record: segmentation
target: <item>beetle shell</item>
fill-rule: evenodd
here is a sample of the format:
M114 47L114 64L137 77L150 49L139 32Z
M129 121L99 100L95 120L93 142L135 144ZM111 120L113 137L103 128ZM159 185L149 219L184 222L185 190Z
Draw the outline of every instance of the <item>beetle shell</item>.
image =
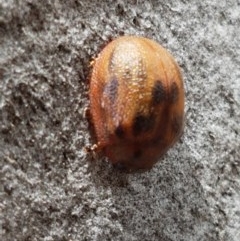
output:
M147 38L130 36L124 36L116 39L108 44L100 53L93 63L93 68L90 81L90 89L89 93L90 101L90 114L93 125L98 150L102 152L115 166L129 171L133 171L141 169L150 169L159 159L179 138L182 132L183 127L184 109L184 90L182 78L178 65L170 54L161 45Z

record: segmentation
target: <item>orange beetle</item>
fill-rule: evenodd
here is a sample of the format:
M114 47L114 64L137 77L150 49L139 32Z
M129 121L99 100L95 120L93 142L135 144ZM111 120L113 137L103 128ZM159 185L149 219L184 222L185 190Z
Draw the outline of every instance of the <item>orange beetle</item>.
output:
M96 146L97 151L101 151L116 167L129 171L144 170L150 169L159 159L179 138L182 132L184 115L184 90L182 78L179 68L170 53L157 43L144 37L124 36L116 39L108 44L97 57L94 62L90 82L90 116L93 126L97 143Z

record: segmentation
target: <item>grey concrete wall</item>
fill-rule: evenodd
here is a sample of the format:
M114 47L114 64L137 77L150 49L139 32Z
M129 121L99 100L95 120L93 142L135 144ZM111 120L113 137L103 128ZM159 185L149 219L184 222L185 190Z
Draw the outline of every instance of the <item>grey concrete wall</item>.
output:
M137 1L84 1L72 0L66 1L0 0L0 234L1 240L67 240L119 240L208 241L240 241L240 42L240 0L220 1L215 0ZM94 161L83 151L83 147L91 142L87 122L83 115L84 109L88 104L88 84L89 62L110 40L122 34L141 35L156 40L169 50L176 58L182 69L186 90L186 123L184 135L180 140L151 171L139 174L126 174L115 171L103 159Z

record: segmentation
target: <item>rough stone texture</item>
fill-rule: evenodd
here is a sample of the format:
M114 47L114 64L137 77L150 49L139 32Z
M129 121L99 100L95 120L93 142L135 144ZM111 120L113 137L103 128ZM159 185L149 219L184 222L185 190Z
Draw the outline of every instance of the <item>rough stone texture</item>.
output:
M143 0L121 1L92 1L64 0L48 1L26 0L0 0L0 234L1 240L49 240L121 240L206 241L240 241L240 42L240 0L205 0L147 1ZM87 122L84 116L84 108L89 104L87 99L89 63L109 40L123 34L142 35L156 40L168 49L176 58L182 68L186 89L186 124L184 136L151 171L139 174L127 174L115 172L104 160L91 161L82 148L91 142Z

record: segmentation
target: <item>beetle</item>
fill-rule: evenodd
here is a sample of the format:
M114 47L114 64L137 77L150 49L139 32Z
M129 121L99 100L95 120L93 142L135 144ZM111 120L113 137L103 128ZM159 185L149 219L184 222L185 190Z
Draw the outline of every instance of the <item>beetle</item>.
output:
M131 36L122 36L109 43L100 53L94 61L90 81L89 95L90 103L90 116L93 126L96 143L94 146L96 151L101 153L108 158L113 165L123 170L129 171L146 170L151 168L167 151L179 138L183 132L184 114L184 98L185 100L183 81L180 69L178 65L170 53L158 43L152 40L143 37Z

